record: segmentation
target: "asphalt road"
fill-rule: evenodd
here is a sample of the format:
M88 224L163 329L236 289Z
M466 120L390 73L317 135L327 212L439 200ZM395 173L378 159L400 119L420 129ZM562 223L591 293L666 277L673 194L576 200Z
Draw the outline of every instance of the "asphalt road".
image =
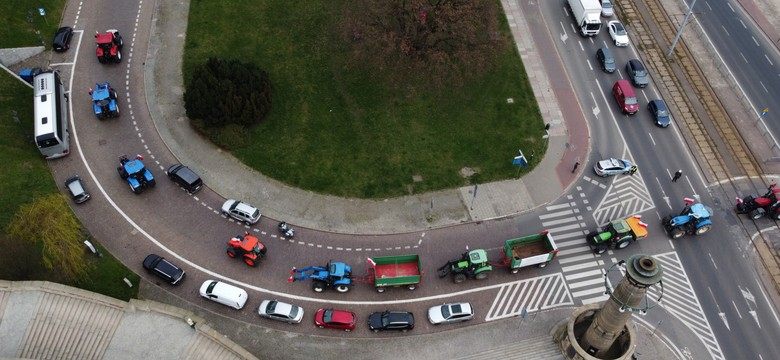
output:
M255 229L274 229L276 223L266 218L250 229L222 217L217 211L224 199L206 188L195 196L185 194L164 178L163 169L176 161L160 139L149 116L143 89L143 70L154 7L153 2L93 1L70 4L62 18L75 21L78 33L69 52L54 55L71 91L73 115L73 155L51 163L58 183L75 173L87 178L94 199L74 210L89 229L112 253L139 274L145 274L140 261L150 252L164 253L161 246L189 261L174 261L188 271L188 279L176 288L161 283L162 288L205 309L250 323L262 322L254 312L263 298L282 298L305 307L307 314L302 325L267 323L268 327L304 333L320 333L310 323L313 312L319 307L334 306L352 309L364 320L368 312L390 308L415 311L419 320L415 335L440 331L423 320L426 307L451 300L471 301L481 315L473 322L452 327L470 326L548 306L560 306L597 300L600 274L595 274L583 285L584 264L596 264L587 271L602 269L636 252L678 255L668 256L670 269L683 269L684 273L668 280L681 289L664 310L684 320L676 325L688 328L714 358L755 358L780 353L772 340L779 332L777 318L754 275L754 257L737 225L726 194L711 190L699 176L676 128L655 129L644 107L648 100L658 96L653 84L639 92L640 112L633 116L620 115L610 93L612 82L625 76L622 66L628 58L638 58L634 48L615 49L619 72L610 75L602 73L595 67L595 49L610 43L606 30L594 39L579 38L571 28L572 21L556 2L541 2L537 28L546 28L556 53L563 60L568 78L574 86L578 105L588 121L594 145L585 166L591 167L595 160L613 156L635 160L641 171L633 177L595 178L588 170L569 194L563 194L560 201L519 217L457 226L416 233L364 237L299 229L294 243ZM397 288L378 295L370 285L358 283L349 294L326 293L315 296L307 282L286 283L291 266L323 265L329 260L351 263L357 276L365 273L368 254L383 255L415 253L421 256L425 273L422 286L413 292ZM503 240L544 230L550 230L566 244L557 263L545 269L528 269L514 275L499 267L488 280L457 285L435 276L437 267L469 248L485 247L496 258ZM584 244L584 233L607 221L640 212L650 224L651 236L630 248L594 258ZM718 204L715 220L720 231L671 243L655 220L681 206L683 197L699 196L704 203ZM240 313L200 299L196 290L203 280L223 276L251 290L248 306ZM135 196L116 173L119 154L142 154L158 181L155 188ZM257 233L268 246L270 255L255 269L225 255L227 238L247 230ZM98 121L92 113L87 89L107 80L120 92L121 118ZM102 64L95 59L92 33L117 28L125 38L122 64ZM673 186L667 179L678 168L684 168L685 178ZM571 219L558 214L565 205L581 213ZM364 326L348 337L369 337ZM506 311L498 311L495 304L512 302ZM679 297L688 288L694 300ZM560 226L565 219L577 229ZM566 41L560 40L562 32L569 34ZM376 250L357 253L356 248ZM669 332L684 332L678 327ZM533 294L523 299L521 293Z

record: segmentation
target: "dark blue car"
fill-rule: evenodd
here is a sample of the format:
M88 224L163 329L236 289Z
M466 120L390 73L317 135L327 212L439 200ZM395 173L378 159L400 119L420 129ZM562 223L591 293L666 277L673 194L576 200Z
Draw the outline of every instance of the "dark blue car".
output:
M653 118L655 125L665 128L670 125L670 114L668 108L663 100L651 100L648 104L648 108Z
M90 94L92 95L94 112L98 119L103 119L117 117L119 116L119 110L117 102L117 92L112 88L108 82L101 84L96 84L96 88L94 90L90 90Z

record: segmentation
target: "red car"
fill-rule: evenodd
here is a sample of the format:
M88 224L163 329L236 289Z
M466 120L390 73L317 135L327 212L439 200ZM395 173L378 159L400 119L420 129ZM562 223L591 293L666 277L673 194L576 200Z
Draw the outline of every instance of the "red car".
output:
M319 309L314 316L314 323L320 328L328 327L329 328L342 329L346 331L354 330L357 319L356 313L341 310L329 309Z

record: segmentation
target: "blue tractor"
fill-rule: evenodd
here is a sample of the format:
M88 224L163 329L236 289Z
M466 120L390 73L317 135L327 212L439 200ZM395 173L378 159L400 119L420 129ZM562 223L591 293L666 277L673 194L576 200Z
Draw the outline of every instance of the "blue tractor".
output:
M146 168L142 162L143 158L139 155L133 160L129 160L125 154L120 157L120 165L117 169L121 178L127 180L132 191L136 194L141 193L144 189L153 187L155 184L155 180L151 172Z
M678 216L668 215L662 219L663 225L668 234L674 239L676 239L688 234L702 235L710 230L712 226L711 218L713 211L711 208L699 203L693 204L693 199L685 199L686 204L684 208Z
M102 84L96 84L96 89L90 89L90 94L93 100L93 109L98 119L102 120L108 118L119 117L119 108L117 102L117 93L110 85L110 83L106 82Z
M351 278L351 267L341 262L330 262L325 267L313 266L301 269L292 268L288 282L311 279L313 280L312 289L318 293L323 292L325 288L332 287L341 293L345 293L349 291L352 283Z

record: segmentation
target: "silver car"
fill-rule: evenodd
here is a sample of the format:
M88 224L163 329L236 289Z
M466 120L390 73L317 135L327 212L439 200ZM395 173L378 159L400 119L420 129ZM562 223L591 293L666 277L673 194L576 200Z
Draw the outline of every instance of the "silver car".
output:
M301 307L282 302L275 300L264 300L259 307L258 312L259 316L279 321L290 323L300 323L303 317L304 311Z
M246 203L237 200L229 199L221 206L221 211L224 216L228 216L245 223L247 225L251 225L256 223L260 220L261 215L258 209Z
M614 10L613 5L610 0L601 0L602 11L601 14L604 17L612 17L614 14Z
M437 325L439 324L461 322L473 319L474 314L472 306L467 302L461 302L459 303L450 303L431 307L428 311L428 318L431 324Z

